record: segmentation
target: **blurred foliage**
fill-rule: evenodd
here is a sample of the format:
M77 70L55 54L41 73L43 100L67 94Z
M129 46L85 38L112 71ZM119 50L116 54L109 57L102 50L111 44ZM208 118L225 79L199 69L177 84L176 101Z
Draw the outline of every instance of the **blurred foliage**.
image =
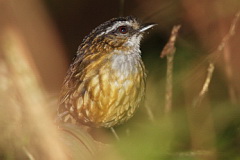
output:
M200 159L238 159L240 131L239 130L240 121L239 110L234 106L230 104L220 104L222 105L217 104L213 105L214 108L211 115L203 115L207 117L211 116L214 125L212 129L215 139L209 139L213 141L212 147L205 144L199 148L192 149L192 135L190 127L190 123L186 117L186 113L182 111L175 112L170 115L155 119L155 123L147 122L147 118L141 118L144 116L136 117L133 119L140 118L134 122L131 122L126 126L119 128L118 132L120 133L121 141L116 144L116 147L119 151L123 159L149 159L154 160L160 159L164 160L179 159L187 159L191 160ZM205 127L201 124L207 120L203 120L202 122L195 124L199 131ZM200 140L201 138L211 136L206 134L204 135L199 135ZM197 116L204 116L200 113L197 113ZM228 107L228 111L226 111L225 107ZM125 130L129 130L127 134Z

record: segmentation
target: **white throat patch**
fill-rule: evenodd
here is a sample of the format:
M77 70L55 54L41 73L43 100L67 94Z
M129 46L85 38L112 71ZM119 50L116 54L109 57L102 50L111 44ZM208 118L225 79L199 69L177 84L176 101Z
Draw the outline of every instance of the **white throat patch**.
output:
M140 53L140 49L138 53L126 54L123 53L115 54L112 56L112 64L111 66L117 76L121 80L125 79L127 77L131 74L138 72L138 64L141 59Z

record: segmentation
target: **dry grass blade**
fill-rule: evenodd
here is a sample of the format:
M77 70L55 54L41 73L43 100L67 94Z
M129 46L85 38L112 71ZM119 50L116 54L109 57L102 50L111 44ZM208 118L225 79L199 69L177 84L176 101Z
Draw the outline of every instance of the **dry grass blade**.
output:
M47 111L46 112L47 104L45 95L40 82L36 75L37 75L34 64L32 63L31 54L28 47L25 42L24 39L18 30L14 28L9 27L4 30L3 35L1 48L4 50L2 55L10 71L9 75L11 78L13 86L8 90L12 92L16 92L18 97L16 101L20 102L18 103L19 111L22 116L23 130L16 134L23 139L31 139L29 135L34 135L36 139L41 139L37 146L26 147L26 149L37 147L42 152L41 157L45 159L67 159L66 155L64 154L63 149L61 144L58 140L58 134L53 124ZM25 149L25 152L30 159L30 149L28 154ZM16 127L14 124L7 124ZM56 155L51 153L59 153Z
M176 49L174 45L175 45L176 37L177 39L178 32L181 26L179 25L175 25L172 30L171 35L168 42L163 49L160 56L162 58L166 56L167 58L167 74L166 87L165 104L165 112L167 113L171 111L172 105L172 88L173 66L174 54Z

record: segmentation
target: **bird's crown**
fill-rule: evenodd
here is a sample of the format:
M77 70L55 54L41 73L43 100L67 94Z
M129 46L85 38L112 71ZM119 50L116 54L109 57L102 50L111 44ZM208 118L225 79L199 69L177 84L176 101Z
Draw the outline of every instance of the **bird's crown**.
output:
M140 28L140 22L135 17L131 16L129 16L125 17L113 18L100 25L93 30L89 35L94 37L98 36L115 35L115 36L122 35L129 36L130 33L132 33Z

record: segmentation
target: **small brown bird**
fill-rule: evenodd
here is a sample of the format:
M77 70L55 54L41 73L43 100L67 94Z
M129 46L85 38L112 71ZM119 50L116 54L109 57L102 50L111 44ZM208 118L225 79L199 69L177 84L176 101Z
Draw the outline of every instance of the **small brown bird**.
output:
M69 69L60 94L60 105L58 111L58 115L62 121L67 122L78 123L94 127L111 127L122 123L131 118L138 107L144 95L146 78L145 68L141 58L140 43L144 32L156 24L149 24L141 25L137 19L131 16L126 17L114 18L100 25L92 31L89 35L85 37L82 43L78 49L77 53Z

